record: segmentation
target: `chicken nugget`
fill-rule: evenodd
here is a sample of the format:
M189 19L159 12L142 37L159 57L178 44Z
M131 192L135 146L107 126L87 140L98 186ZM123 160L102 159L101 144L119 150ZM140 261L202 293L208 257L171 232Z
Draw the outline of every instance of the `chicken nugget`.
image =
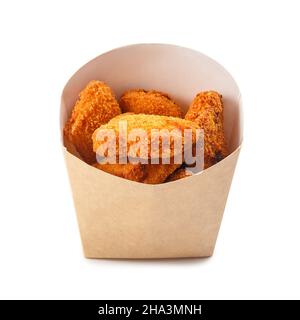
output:
M110 163L104 164L97 163L93 165L93 166L101 170L119 177L138 182L142 182L146 176L146 172L145 165L139 163L137 164L130 164L132 163L122 164L117 163L115 164L108 164Z
M92 164L96 159L93 151L92 134L99 126L106 123L111 119L121 113L120 108L112 90L104 82L93 80L80 92L79 97L74 107L70 118L65 125L64 130L64 137L67 142L65 144L71 143L76 149L83 159L85 161Z
M185 167L181 167L175 171L169 176L167 178L165 182L169 182L174 181L188 177L192 176L194 174Z
M179 167L180 167L180 164L149 164L144 166L146 166L146 176L143 180L142 182L144 183L151 184L157 184L165 182L166 178L171 174Z
M156 115L134 114L126 113L118 116L112 119L106 124L99 127L92 136L93 142L93 147L95 152L108 141L99 137L105 136L108 131L113 131L116 138L116 143L115 154L118 158L119 152L120 124L126 124L127 130L126 136L127 142L127 155L132 150L136 150L135 157L142 159L150 159L152 154L157 154L157 158L164 158L168 157L172 159L177 155L182 154L182 151L186 142L184 139L184 132L187 128L191 130L191 144L194 145L198 139L197 130L199 127L196 123L186 120L180 118ZM151 141L151 137L153 137L153 129L157 129L157 146L152 148ZM137 129L137 133L141 131L146 134L144 137L132 135L134 129ZM164 148L164 142L168 139L170 139L170 148ZM135 149L138 140L145 148ZM177 142L181 143L181 149L177 148ZM168 153L164 153L167 149ZM142 150L146 152L140 152Z
M214 91L207 91L197 94L197 95L191 104L185 117L186 120L192 121L199 125L204 131L204 167L207 168L224 158L227 154L227 150L224 133L223 118L223 109L222 96L218 93Z
M152 114L177 117L182 117L181 108L166 94L155 90L147 91L140 89L130 90L126 92L121 96L120 101L120 106L123 112L132 112L138 114L140 113L145 114Z
M125 164L103 164L97 163L93 165L93 166L108 173L115 175L119 177L138 182L149 184L156 184L163 183L168 176L181 165L174 164L140 164L142 163L134 164L129 163Z

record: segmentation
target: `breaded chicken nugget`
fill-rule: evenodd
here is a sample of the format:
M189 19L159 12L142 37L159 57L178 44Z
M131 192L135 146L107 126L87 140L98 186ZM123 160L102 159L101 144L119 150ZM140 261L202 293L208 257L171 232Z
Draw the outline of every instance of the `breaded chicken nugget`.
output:
M223 122L223 109L222 96L218 93L214 91L208 91L197 94L197 95L190 106L184 119L192 121L199 125L204 131L204 166L207 168L224 158L227 154L227 151L224 133Z
M123 112L132 112L137 114L141 113L146 114L152 114L177 117L182 117L181 109L179 107L167 94L155 90L147 91L140 89L136 90L130 90L124 93L121 97L120 102L120 106Z
M183 167L181 167L175 171L169 176L168 177L165 182L169 182L178 180L184 178L189 177L193 175L187 168Z
M91 163L95 162L95 153L93 152L92 135L95 130L101 125L106 123L111 119L121 113L120 108L112 90L103 82L93 80L81 91L79 98L74 107L70 118L66 124L64 130L64 136L67 141L74 145L77 151L86 162Z
M182 152L185 141L184 140L184 129L191 129L192 135L192 144L194 145L197 139L196 130L200 128L196 123L186 120L174 117L155 115L136 114L124 113L112 119L106 124L99 127L92 136L93 142L93 147L95 152L107 142L103 139L99 139L99 136L104 135L107 131L111 130L115 133L116 139L116 155L119 156L119 149L120 123L127 125L127 152L130 152L131 148L135 146L139 138L133 139L131 135L134 129L141 129L146 133L146 137L142 141L147 147L147 152L145 155L140 153L140 149L136 150L136 157L146 159L151 159L151 133L152 129L162 130L164 131L159 131L159 136L157 140L158 145L155 151L153 147L154 154L158 149L159 153L158 158L166 157L162 154L164 137L170 137L170 151L169 155L171 160L176 155ZM181 138L182 150L178 150L175 145L175 142L180 141Z
M93 166L108 173L115 175L119 177L134 181L139 182L150 184L156 184L163 183L168 176L181 165L173 164L139 164L141 163L135 164L128 163L126 164L103 164L97 163L93 165Z
M101 170L119 177L134 181L141 182L143 181L146 176L146 174L145 165L139 163L137 164L133 164L129 163L125 164L103 164L97 163L93 165L93 166Z
M157 184L165 182L166 178L180 166L180 164L149 164L144 166L146 166L146 176L142 182L144 183L151 184Z

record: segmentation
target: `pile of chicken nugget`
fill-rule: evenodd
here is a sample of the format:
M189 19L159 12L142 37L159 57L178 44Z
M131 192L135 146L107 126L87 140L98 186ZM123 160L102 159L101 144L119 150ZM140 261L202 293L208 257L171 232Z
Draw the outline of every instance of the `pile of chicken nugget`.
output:
M222 97L217 91L207 91L198 93L192 101L186 114L184 116L180 107L168 94L153 90L149 91L141 89L127 90L121 97L118 102L111 88L102 81L93 80L82 90L69 118L64 127L64 137L65 145L72 145L83 160L94 167L101 170L119 177L138 182L149 184L158 184L173 181L191 176L192 172L185 163L181 164L176 163L164 164L160 162L156 164L148 163L98 163L96 159L96 152L99 147L99 142L96 138L100 129L113 129L118 136L119 121L127 121L128 129L139 128L143 129L150 134L151 129L175 129L179 130L192 129L193 133L197 129L203 129L204 137L204 169L208 168L226 157L227 151L224 134Z

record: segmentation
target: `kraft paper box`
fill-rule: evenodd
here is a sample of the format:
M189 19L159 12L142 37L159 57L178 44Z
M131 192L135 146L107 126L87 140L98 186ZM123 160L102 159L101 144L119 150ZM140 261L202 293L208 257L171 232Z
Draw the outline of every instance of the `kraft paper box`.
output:
M241 101L239 89L230 74L220 65L203 54L189 49L171 45L151 44L143 44L123 47L101 55L88 63L73 75L64 88L61 101L61 131L69 116L79 93L90 80L103 80L112 88L118 98L127 89L134 88L155 89L168 93L182 108L185 113L196 93L205 90L215 90L223 94L225 134L229 148L230 155L215 165L191 177L164 184L154 185L143 184L123 179L99 170L83 162L71 146L63 147L69 177L85 256L89 258L156 258L201 257L211 256L213 253L234 171L239 154L242 140Z

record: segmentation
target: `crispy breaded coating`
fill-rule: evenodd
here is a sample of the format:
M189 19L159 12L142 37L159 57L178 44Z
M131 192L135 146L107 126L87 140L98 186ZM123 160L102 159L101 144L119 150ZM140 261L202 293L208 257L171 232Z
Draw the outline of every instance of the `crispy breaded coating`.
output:
M93 152L92 133L100 126L106 123L111 119L121 113L120 108L113 92L104 82L94 80L89 82L87 86L80 92L79 97L74 107L70 118L65 125L64 132L64 136L67 141L74 145L77 151L86 162L91 163L96 162L95 153Z
M137 164L133 164L129 163L125 164L103 164L97 163L93 165L93 166L108 173L112 174L119 177L134 181L141 182L143 181L146 176L146 174L145 165L139 163Z
M170 174L180 166L176 164L133 164L129 163L125 164L103 164L97 163L93 165L93 166L108 173L115 175L119 177L138 182L149 184L156 184L163 183Z
M167 137L170 136L170 157L171 159L180 152L182 152L184 143L184 129L191 129L192 133L192 144L195 144L197 139L196 130L200 128L196 123L186 120L174 117L155 115L136 114L126 113L118 116L112 119L106 124L99 127L92 136L94 150L96 153L99 147L106 143L103 139L99 139L100 134L105 134L108 130L112 129L117 139L116 142L116 155L119 155L119 129L120 122L127 124L127 153L138 141L134 139L129 139L133 129L143 129L146 134L146 138L142 140L147 146L148 151L146 155L141 154L139 149L136 153L136 156L140 158L151 159L151 129L157 129L159 130L164 129L165 132L160 132L160 136L158 142L159 157L162 157L163 143L163 137ZM176 150L174 141L179 141L181 137L182 150Z
M166 182L176 181L177 180L192 176L193 174L185 167L181 167L175 171L169 176L168 177L165 181Z
M169 175L177 169L180 165L181 164L149 164L144 166L146 166L146 172L147 172L146 176L142 182L144 183L151 184L156 184L163 183Z
M154 90L148 91L141 89L137 89L135 90L130 90L126 92L121 96L120 101L120 106L123 112L132 112L138 114L140 113L145 114L152 114L177 117L182 117L181 109L167 94Z
M214 91L207 91L197 94L197 95L191 104L185 117L186 120L194 121L201 128L204 130L204 167L207 168L219 161L227 155L227 151L224 133L223 122L223 109L222 96L218 93Z

